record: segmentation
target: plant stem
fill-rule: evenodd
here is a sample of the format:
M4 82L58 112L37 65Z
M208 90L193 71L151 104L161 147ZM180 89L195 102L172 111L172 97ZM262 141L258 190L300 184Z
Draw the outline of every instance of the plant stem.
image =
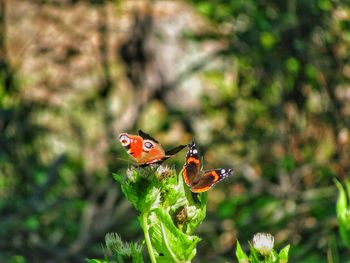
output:
M147 218L148 214L146 213L142 213L142 222L143 228L146 244L150 258L150 259L152 263L156 263L156 259L154 253L153 254L153 249L149 234L148 229Z

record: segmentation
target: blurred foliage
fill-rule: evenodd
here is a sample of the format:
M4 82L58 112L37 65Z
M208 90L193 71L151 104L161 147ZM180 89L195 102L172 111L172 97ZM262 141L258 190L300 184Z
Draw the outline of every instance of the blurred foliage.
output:
M243 228L251 235L255 232L267 230L276 234L278 244L290 241L297 246L291 252L291 261L306 262L321 262L328 255L329 262L336 262L339 257L343 260L350 260L349 255L338 239L334 239L333 235L337 236L334 221L335 209L334 204L335 190L332 186L332 179L335 175L341 180L349 175L349 127L350 113L348 105L349 99L345 97L343 92L348 92L350 39L349 38L349 27L345 25L349 19L349 5L344 2L332 1L288 1L284 2L268 1L261 2L249 1L191 1L199 12L209 19L213 26L206 31L186 36L199 42L210 41L221 41L224 45L220 52L221 67L210 67L202 73L208 93L203 96L203 111L212 116L219 114L224 118L222 126L212 125L212 138L221 138L218 143L227 143L227 149L237 162L243 162L243 174L249 186L245 183L243 193L222 200L219 204L219 215L224 219L231 219L240 236ZM244 158L235 158L238 154ZM245 167L248 160L250 167ZM245 231L243 238L248 238Z
M84 258L102 258L101 244L106 233L117 232L128 241L142 239L143 235L134 210L122 194L118 184L113 181L112 172L123 174L130 161L116 139L118 133L142 129L152 134L165 146L188 143L193 136L204 154L204 169L212 167L234 167L236 176L209 190L206 221L195 231L202 239L198 246L195 262L226 262L231 260L234 243L239 237L243 250L248 250L247 240L256 232L271 232L275 237L276 248L291 244L289 262L350 262L350 252L340 238L336 211L337 189L333 182L335 176L341 181L349 177L350 165L350 60L350 7L347 1L325 0L297 1L257 1L251 0L217 1L112 1L54 0L38 1L0 0L0 262L84 262ZM183 155L167 161L179 167L183 165Z

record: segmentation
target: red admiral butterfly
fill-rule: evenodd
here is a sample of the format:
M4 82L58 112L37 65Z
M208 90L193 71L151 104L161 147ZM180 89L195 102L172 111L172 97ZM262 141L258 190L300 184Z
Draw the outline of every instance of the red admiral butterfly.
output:
M208 190L216 183L233 174L232 169L215 169L207 171L202 172L200 171L201 167L200 162L199 153L193 140L188 146L188 151L186 157L186 161L183 172L183 176L185 183L189 186L191 191L195 193L199 193L204 192Z
M122 145L131 156L136 162L138 166L144 167L153 164L159 164L171 157L181 150L187 146L185 145L181 145L165 152L164 150L158 141L153 138L149 135L140 130L138 132L139 135L130 135L126 133L121 133L119 136L119 140Z

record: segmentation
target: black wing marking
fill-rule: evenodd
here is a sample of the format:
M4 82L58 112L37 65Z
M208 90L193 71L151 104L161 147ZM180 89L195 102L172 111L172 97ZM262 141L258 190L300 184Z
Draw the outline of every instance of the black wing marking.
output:
M157 143L159 143L159 141L158 141L152 137L148 134L144 132L141 130L138 131L139 137L140 135L143 139L147 139L153 141Z
M185 165L184 166L183 175L185 183L189 186L191 186L193 182L194 181L198 180L200 175L200 163L199 154L195 144L193 140L188 146L188 151L186 155Z
M203 192L208 190L214 185L229 176L233 175L233 173L232 169L228 169L218 168L220 169L216 169L208 171L203 172L203 173L200 177L193 181L192 185L191 186L191 191L199 193L199 192Z
M166 155L170 156L173 155L174 155L186 147L186 145L180 145L172 149L166 151L165 154Z

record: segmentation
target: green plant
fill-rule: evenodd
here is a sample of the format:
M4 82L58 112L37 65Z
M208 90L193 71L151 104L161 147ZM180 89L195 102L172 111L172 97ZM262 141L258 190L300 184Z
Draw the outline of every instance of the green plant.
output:
M205 217L206 213L207 194L193 194L184 184L181 174L177 176L176 171L167 167L161 166L155 167L128 169L126 177L118 174L114 174L115 180L119 182L122 190L125 196L140 213L139 217L139 221L144 233L144 244L146 245L151 262L190 262L196 254L196 246L201 239L193 234L196 228L201 224ZM118 236L116 244L118 249L112 249L114 255L103 261L93 260L88 262L109 262L112 258L118 262L123 262L125 256L132 258L132 262L143 262L142 256L138 253L140 246L132 245L138 248L133 254L131 249L119 249L122 248L128 248L128 246L123 244ZM125 250L129 252L122 254Z
M97 259L88 259L88 263L103 263L116 262L121 263L128 262L143 263L142 251L144 246L146 246L151 262L190 262L196 256L196 246L201 239L193 234L195 230L202 222L206 215L207 193L196 194L191 192L189 188L183 183L182 170L178 176L176 170L165 166L151 166L144 168L138 168L128 169L126 176L114 174L114 178L121 185L121 189L125 196L140 213L138 218L144 234L144 241L141 246L137 243L123 243L119 235L114 233L106 235L106 242L105 259L101 260ZM270 234L258 233L253 237L252 244L249 242L250 250L249 257L242 249L238 240L236 254L237 258L240 263L256 262L273 263L277 262L284 263L288 262L289 245L284 248L278 253L273 249L274 239Z
M96 263L115 262L122 263L126 262L130 262L130 258L133 263L139 263L143 262L142 256L142 252L143 246L133 242L129 243L122 242L121 237L116 233L108 233L105 238L106 246L105 254L106 258L105 260L93 259L87 259L88 263Z
M274 239L272 235L265 233L256 233L253 238L252 243L249 243L250 251L249 256L244 252L238 240L237 239L236 256L239 263L257 263L261 262L266 263L288 263L288 257L290 246L289 244L285 247L278 253L273 249Z

